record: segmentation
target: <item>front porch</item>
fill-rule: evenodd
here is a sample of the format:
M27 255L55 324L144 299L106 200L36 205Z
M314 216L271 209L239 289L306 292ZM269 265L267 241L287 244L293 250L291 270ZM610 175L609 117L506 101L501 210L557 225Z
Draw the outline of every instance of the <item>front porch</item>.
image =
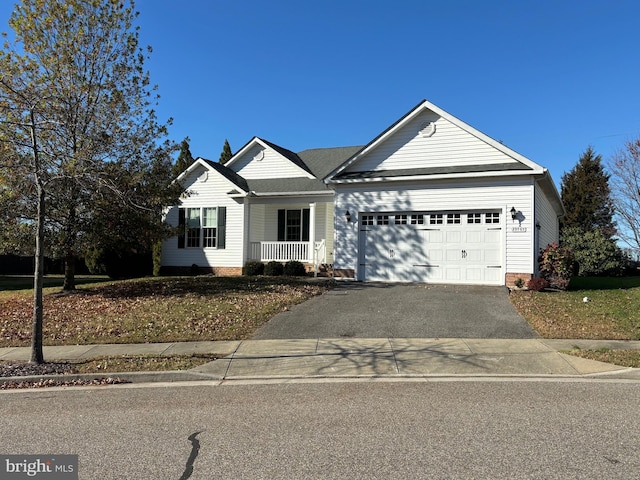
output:
M265 263L273 261L284 263L291 261L298 261L317 271L320 265L333 264L333 202L300 202L300 199L277 200L273 199L252 199L248 206L248 223L249 229L246 256L247 261L256 261Z
M326 242L323 238L322 240L312 242L308 241L304 242L284 241L272 241L250 242L250 260L264 262L275 261L279 262L296 261L304 263L310 263L314 265L327 262ZM313 242L313 247L310 246Z

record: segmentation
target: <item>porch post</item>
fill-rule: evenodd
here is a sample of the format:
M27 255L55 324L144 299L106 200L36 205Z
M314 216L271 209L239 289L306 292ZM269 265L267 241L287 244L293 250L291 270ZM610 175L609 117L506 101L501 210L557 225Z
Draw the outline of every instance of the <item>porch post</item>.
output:
M316 203L312 201L309 205L310 209L309 220L309 256L314 266L314 276L317 276L317 267L315 247L315 215Z

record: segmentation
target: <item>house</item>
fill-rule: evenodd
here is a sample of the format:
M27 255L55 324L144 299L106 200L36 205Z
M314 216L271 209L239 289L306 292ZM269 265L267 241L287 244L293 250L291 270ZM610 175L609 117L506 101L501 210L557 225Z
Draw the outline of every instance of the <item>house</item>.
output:
M427 101L423 101L365 146L306 150L295 153L255 136L224 165L199 158L177 178L188 192L180 205L167 209L166 221L175 226L184 226L184 234L164 241L161 260L165 271L186 271L194 265L219 275L238 275L247 261L301 261L314 271L329 268L334 276L365 281L421 282L496 285L511 285L519 278L527 280L536 274L538 252L547 244L558 241L559 219L565 211L549 171Z

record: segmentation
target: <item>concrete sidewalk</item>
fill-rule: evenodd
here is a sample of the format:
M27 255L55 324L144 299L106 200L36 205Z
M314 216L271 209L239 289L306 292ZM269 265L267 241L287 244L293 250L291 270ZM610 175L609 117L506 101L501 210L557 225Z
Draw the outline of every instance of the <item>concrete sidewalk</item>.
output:
M336 339L299 339L137 344L81 345L43 347L46 361L74 361L105 356L152 354L165 355L204 353L218 354L225 357L188 371L174 372L153 372L117 375L133 381L175 381L213 379L217 380L323 378L464 376L589 376L605 374L617 378L640 379L640 369L632 369L584 359L557 352L575 347L586 349L610 348L615 349L640 349L640 342L618 341L517 339L473 339L447 338L425 339L381 338L365 339L340 338ZM0 360L29 360L29 347L16 348L0 348Z

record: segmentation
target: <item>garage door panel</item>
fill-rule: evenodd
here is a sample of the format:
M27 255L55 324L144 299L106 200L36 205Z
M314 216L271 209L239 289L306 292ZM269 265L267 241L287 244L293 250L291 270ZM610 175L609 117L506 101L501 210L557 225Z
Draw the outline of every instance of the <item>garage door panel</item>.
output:
M446 243L450 244L453 243L461 243L462 237L462 232L458 230L454 230L452 231L445 231Z
M442 249L434 249L428 248L426 252L426 259L428 263L441 262L442 262L444 258L443 251Z
M460 260L462 256L461 251L462 250L456 247L454 248L447 248L445 254L445 260L452 263Z
M469 282L479 282L483 280L484 267L466 267L465 272L466 280Z
M475 231L469 231L465 232L465 242L468 244L476 244L483 243L483 235L481 231L473 230Z
M465 249L466 255L464 259L467 264L474 264L478 263L479 264L483 263L483 250L479 248L474 249Z
M445 212L431 215L403 211L401 214L384 214L389 221L384 224L369 224L360 231L360 272L364 280L377 281L426 282L492 284L504 284L502 261L502 230L499 225L477 222L479 218L484 222L485 214L475 214L468 222L466 214L454 214L461 222L454 224L441 223L434 225L429 223L428 218L447 219L449 215ZM424 223L418 224L409 223L416 217L424 217ZM383 214L374 214L374 219Z

